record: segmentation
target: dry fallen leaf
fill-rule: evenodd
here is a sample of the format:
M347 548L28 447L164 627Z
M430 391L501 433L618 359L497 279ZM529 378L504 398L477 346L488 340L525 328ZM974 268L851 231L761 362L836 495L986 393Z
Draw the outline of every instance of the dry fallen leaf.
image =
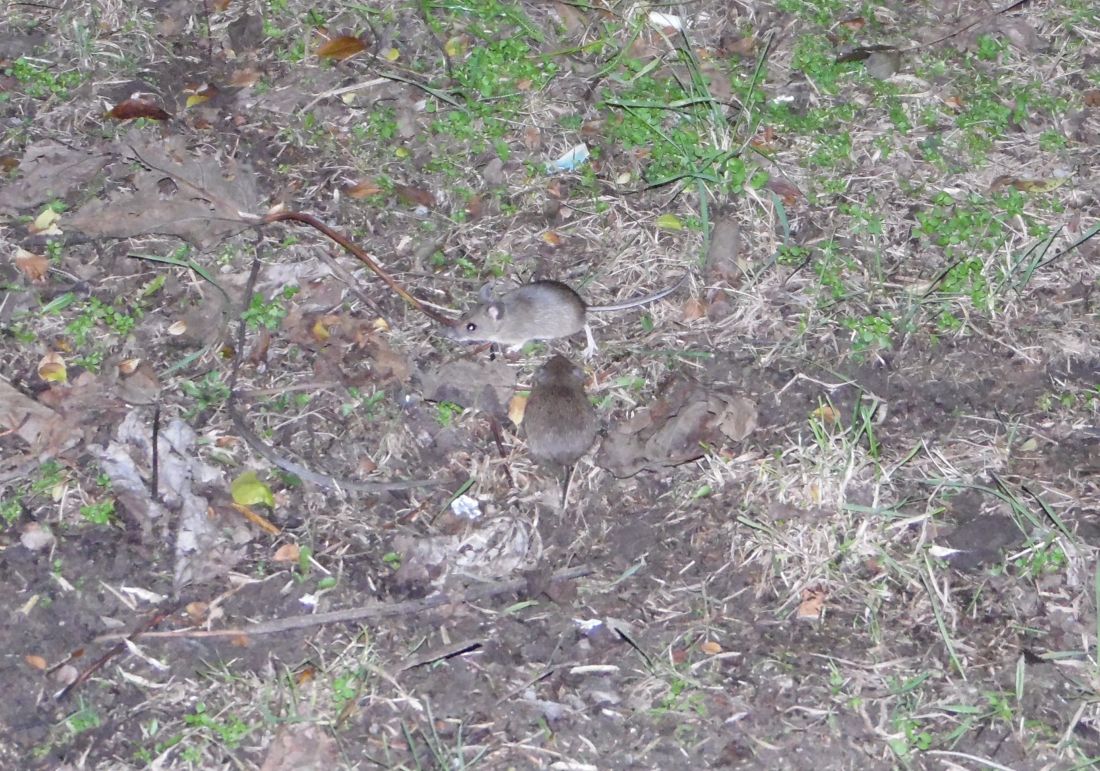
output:
M185 605L185 611L193 624L202 624L206 619L209 609L208 603L199 601L195 601Z
M807 588L802 591L802 600L798 608L796 615L798 619L813 620L817 620L821 618L824 609L824 605L828 595L826 591L822 589L816 588L811 589Z
M61 216L59 212L51 208L46 208L39 214L28 228L29 233L40 235L60 235L62 234L56 223L57 223Z
M67 382L67 370L65 362L63 358L59 353L52 352L45 355L39 362L37 371L40 378L47 382Z
M37 670L42 671L47 670L48 664L44 657L32 654L28 654L24 658L25 663Z
M366 46L361 39L351 36L341 36L329 40L318 48L317 55L322 58L341 60L346 60L365 50Z
M44 281L49 269L49 259L45 256L32 253L21 248L17 248L14 259L16 267L28 280L36 283Z
M345 194L349 197L355 200L360 200L369 196L376 195L384 191L377 183L372 180L365 180L345 189Z
M840 412L830 405L822 405L816 409L811 413L811 417L821 420L823 423L832 425L837 423L840 419Z
M418 205L433 209L436 205L436 200L433 194L428 190L414 186L398 184L394 186L394 192L402 202L408 205Z
M298 563L300 555L300 550L298 545L294 543L287 543L278 548L272 557L272 561L278 563Z
M108 116L122 121L144 118L161 121L170 119L172 116L155 103L150 100L139 98L130 98L117 103L107 114Z
M682 319L685 321L691 321L700 319L706 317L706 304L697 298L689 298L684 304L682 311Z
M700 648L702 652L708 655L716 655L722 652L722 649L721 645L713 641L707 641L701 644Z
M261 74L258 69L247 67L234 72L230 80L230 85L240 88L244 88L253 86L259 81Z
M508 416L512 423L517 426L522 424L528 399L528 397L517 394L509 401L508 410Z

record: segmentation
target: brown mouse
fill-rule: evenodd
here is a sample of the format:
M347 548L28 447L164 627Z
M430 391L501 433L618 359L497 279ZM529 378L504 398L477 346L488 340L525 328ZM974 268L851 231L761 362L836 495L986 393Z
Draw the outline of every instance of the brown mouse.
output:
M446 329L444 334L451 339L459 341L483 341L495 343L517 350L530 340L545 340L569 336L584 330L587 338L585 358L590 357L598 350L587 319L587 313L622 310L639 306L661 299L678 289L687 277L686 272L676 283L652 294L615 304L602 306L588 306L573 289L561 282L549 280L538 281L524 285L508 292L496 299L491 298L487 287L482 290L480 303L465 313L453 326Z
M585 376L582 370L567 358L556 354L537 370L522 421L529 455L541 464L557 467L567 467L567 475L563 484L562 507L565 505L573 465L584 455L594 442L598 427L597 417L584 389Z

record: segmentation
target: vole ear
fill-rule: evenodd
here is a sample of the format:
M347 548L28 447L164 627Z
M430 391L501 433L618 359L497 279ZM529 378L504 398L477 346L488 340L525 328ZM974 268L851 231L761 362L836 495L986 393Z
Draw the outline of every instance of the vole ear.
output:
M492 285L488 283L483 285L479 291L479 297L482 302L489 302L493 299Z
M494 320L499 320L504 314L504 308L501 302L492 302L487 308L487 312L490 318Z

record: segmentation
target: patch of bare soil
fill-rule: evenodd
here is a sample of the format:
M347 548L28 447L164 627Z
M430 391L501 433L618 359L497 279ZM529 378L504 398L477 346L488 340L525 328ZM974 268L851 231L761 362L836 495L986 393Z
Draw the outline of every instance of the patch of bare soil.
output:
M655 7L519 4L168 3L12 5L0 37L0 174L0 614L0 768L793 769L1084 767L1100 756L1095 555L1100 542L1100 355L1097 152L1100 106L1094 49L1100 23L1088 4L882 4L859 12L803 1ZM683 288L643 308L590 314L601 350L582 360L579 335L506 352L452 342L439 321L476 302L482 283L562 279L593 305L613 304L668 286L687 270ZM603 434L574 470L567 505L558 505L565 470L536 465L524 450L523 408L536 370L556 351L582 366ZM374 257L373 268L303 223L262 218L288 211L311 211Z

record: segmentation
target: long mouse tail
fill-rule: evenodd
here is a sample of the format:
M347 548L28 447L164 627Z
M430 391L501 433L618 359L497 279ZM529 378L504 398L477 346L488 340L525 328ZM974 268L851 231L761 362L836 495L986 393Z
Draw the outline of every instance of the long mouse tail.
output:
M668 287L644 296L609 305L595 306L587 306L586 310L589 312L606 312L623 310L647 304L661 299L675 292L686 280L691 272L685 272L676 282Z

